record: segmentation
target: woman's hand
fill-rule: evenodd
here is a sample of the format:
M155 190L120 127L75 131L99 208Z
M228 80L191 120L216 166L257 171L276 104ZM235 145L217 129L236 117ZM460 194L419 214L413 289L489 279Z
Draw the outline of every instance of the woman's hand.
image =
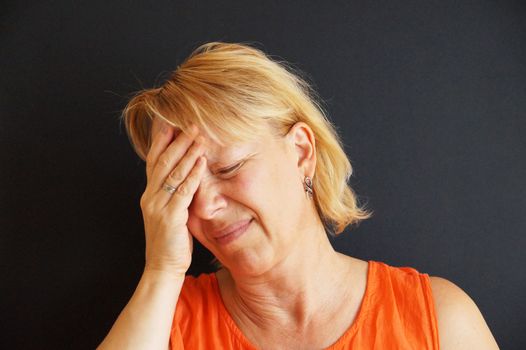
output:
M162 121L161 131L157 132L153 129L153 142L146 159L147 185L140 202L145 226L146 254L145 271L154 271L166 273L178 277L183 277L190 266L193 248L191 235L187 227L188 215L188 208L199 185L206 166L206 158L202 157L203 149L200 143L196 140L198 133L197 127L193 126L190 134L179 133L172 142L175 132L173 127ZM172 195L162 188L164 182L177 189Z

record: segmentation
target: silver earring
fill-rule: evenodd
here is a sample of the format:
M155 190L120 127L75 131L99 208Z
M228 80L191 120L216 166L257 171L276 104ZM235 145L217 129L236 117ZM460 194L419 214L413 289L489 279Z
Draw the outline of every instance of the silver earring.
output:
M304 188L307 195L309 199L312 199L313 195L313 187L311 178L309 176L305 176L304 181Z

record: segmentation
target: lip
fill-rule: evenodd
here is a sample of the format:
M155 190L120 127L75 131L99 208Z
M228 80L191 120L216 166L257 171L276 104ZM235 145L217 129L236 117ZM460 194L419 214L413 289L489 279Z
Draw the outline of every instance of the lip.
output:
M225 245L239 238L242 234L246 232L252 221L252 218L247 220L243 220L228 226L224 229L217 231L213 233L213 238L220 244Z

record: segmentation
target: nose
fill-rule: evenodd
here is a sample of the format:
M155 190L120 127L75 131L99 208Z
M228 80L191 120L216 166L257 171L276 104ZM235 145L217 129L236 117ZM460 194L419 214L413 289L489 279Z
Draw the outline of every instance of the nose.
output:
M200 184L194 195L192 202L189 209L198 217L203 220L211 220L218 215L223 209L227 207L227 202L221 190L221 184L212 176L208 176L211 174L205 174L202 179Z

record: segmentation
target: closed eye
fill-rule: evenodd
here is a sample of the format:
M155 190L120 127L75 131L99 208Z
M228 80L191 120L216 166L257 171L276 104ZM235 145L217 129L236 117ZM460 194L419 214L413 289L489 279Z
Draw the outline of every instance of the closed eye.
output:
M240 162L233 166L226 169L220 171L219 173L222 174L227 174L231 173L239 168L243 163L244 162Z

